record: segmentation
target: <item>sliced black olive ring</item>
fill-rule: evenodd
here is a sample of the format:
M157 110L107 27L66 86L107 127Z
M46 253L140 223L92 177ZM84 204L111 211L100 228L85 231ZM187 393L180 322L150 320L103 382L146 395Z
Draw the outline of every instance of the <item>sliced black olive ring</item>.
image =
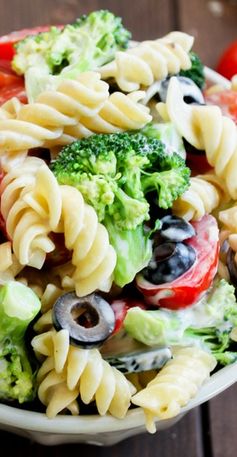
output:
M154 248L153 256L147 267L144 270L144 277L150 282L157 285L172 282L186 272L194 263L196 259L196 255L195 251L191 246L181 243L176 243L166 242Z
M93 294L80 298L73 292L69 292L59 297L53 307L53 323L56 330L66 329L69 331L70 341L71 344L85 349L97 347L101 346L105 340L109 337L113 330L115 325L115 315L109 303L97 294Z

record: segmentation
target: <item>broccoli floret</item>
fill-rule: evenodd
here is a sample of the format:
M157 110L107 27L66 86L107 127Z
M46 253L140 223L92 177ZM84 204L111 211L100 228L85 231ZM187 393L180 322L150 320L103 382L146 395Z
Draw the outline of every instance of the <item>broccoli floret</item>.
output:
M38 298L31 289L16 281L11 281L0 288L0 401L7 401L16 400L20 403L32 400L34 395L34 377L27 352L24 339L27 328L29 324L40 310L40 302Z
M153 190L157 190L159 206L163 208L171 207L174 200L184 192L189 184L189 169L185 166L185 162L177 154L167 155L165 151L165 147L161 141L153 138L148 138L139 133L132 135L126 132L114 134L97 134L85 139L79 140L70 145L66 146L52 163L51 168L60 184L73 185L79 189L88 203L95 207L101 222L107 213L112 217L117 228L134 229L144 221L149 219L149 205L145 197L147 193Z
M190 57L192 66L189 70L181 70L179 74L181 76L187 77L193 80L201 90L202 88L203 90L205 83L204 66L200 59L198 55L192 51L189 53Z
M171 207L174 200L184 192L189 184L189 170L185 165L185 161L176 154L167 154L163 143L155 138L149 138L139 133L131 133L124 132L113 134L96 134L64 147L57 157L51 164L51 168L59 183L74 186L81 192L86 202L94 207L100 221L107 227L111 242L117 253L117 264L115 270L115 281L119 286L123 286L134 278L135 274L147 265L151 257L151 246L143 226L145 221L149 220L149 204L145 194L151 191L157 191L157 205L163 208ZM130 261L133 256L134 262Z
M142 187L144 194L153 191L157 191L158 205L161 208L167 209L172 206L173 201L177 199L184 191L188 187L189 183L190 171L188 167L184 167L184 162L178 154L174 153L171 157L164 154L160 157L159 162L159 168L163 171L159 172L147 173L142 176Z
M126 49L131 35L123 26L121 18L117 17L112 13L106 10L99 10L83 16L73 24L66 25L61 31L58 27L53 27L47 32L43 32L33 36L28 36L16 44L16 53L12 62L12 67L15 72L25 75L27 95L31 102L42 90L51 87L57 87L58 82L63 78L75 79L79 73L90 70L93 70L109 62L114 58L116 51Z

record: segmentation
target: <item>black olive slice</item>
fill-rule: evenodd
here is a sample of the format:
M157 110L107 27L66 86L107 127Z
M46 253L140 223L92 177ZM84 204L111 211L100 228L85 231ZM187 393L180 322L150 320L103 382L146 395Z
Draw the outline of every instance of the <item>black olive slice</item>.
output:
M196 104L205 104L205 101L202 92L199 87L195 84L193 80L187 77L181 76L177 76L179 82L183 93L184 101L189 104L195 103ZM167 78L161 81L159 92L159 95L162 102L166 102L168 88L170 80L170 77L167 77Z
M160 234L163 239L166 239L175 242L181 242L194 236L195 236L195 230L193 226L188 222L183 219L183 218L172 215L167 215L161 219L162 226L160 230Z
M150 282L157 285L159 284L168 283L173 281L189 270L194 263L196 259L196 255L195 251L191 246L181 243L177 243L165 242L155 248L152 258L147 267L143 271L144 277Z
M235 259L236 252L229 248L227 254L227 258L226 260L227 266L229 273L231 282L236 289L237 287L237 267Z
M53 307L53 323L56 330L67 329L69 332L70 340L70 344L84 348L91 348L101 346L105 340L109 337L113 330L115 325L115 315L109 303L97 294L93 294L80 298L73 292L69 292L59 297Z

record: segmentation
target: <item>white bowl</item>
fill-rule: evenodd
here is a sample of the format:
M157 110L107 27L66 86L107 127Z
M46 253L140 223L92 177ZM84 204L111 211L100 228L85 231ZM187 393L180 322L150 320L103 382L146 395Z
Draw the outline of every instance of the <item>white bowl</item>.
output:
M131 436L139 434L145 431L145 421L144 414L141 408L137 408L129 411L125 419L121 420L109 416L101 417L99 415L81 416L77 417L69 416L58 416L54 419L48 419L45 414L18 409L10 406L0 405L0 429L21 435L44 445L56 445L64 443L77 443L81 442L103 446L104 445L112 445ZM193 408L207 401L220 393L229 387L237 381L237 361L236 363L221 369L210 378L203 386L196 397L183 409L179 415L174 418L167 420L158 420L156 423L157 431L165 429L174 424L183 417L183 415ZM230 88L230 82L209 68L205 68L206 77L210 83L219 84L226 88Z

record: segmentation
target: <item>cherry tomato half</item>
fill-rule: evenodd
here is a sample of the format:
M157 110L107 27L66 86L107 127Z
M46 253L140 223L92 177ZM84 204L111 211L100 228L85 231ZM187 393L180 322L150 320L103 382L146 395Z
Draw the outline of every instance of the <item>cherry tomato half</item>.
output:
M0 59L12 60L13 57L15 52L14 45L16 43L24 38L29 35L35 35L39 33L48 31L52 26L46 25L48 26L40 26L28 29L24 29L17 31L15 31L7 35L0 37ZM61 26L57 26L58 28L62 28L63 26L59 25Z
M224 90L222 91L207 95L205 95L205 100L207 104L216 105L220 107L224 115L229 117L233 119L236 124L237 124L237 91L229 90Z
M237 41L232 42L229 47L225 50L220 59L217 66L217 72L229 79L231 79L236 73L237 75Z
M144 296L147 302L153 305L171 309L179 309L190 305L197 301L200 296L208 289L216 273L219 255L219 249L218 228L216 220L213 216L205 215L200 221L192 222L197 234L185 242L195 249L196 253L196 260L192 267L185 273L175 280L169 283L155 285L149 282L140 274L136 277L137 286Z

